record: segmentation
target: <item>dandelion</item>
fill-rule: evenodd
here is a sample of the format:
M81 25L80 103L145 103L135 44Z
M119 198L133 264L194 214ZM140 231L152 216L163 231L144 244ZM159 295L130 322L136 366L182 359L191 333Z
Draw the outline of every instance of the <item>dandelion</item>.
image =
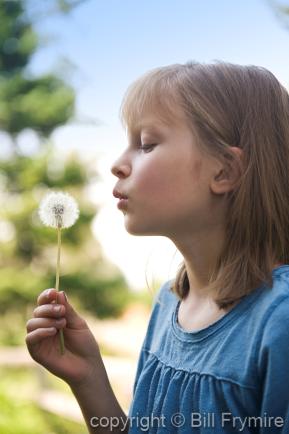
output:
M60 192L53 192L48 194L42 201L39 208L39 215L42 222L47 226L58 228L60 225L60 228L67 228L73 225L77 219L79 215L79 211L78 206L75 200L69 194Z
M79 211L78 206L73 197L66 193L60 192L52 192L47 194L41 202L39 208L39 216L44 225L55 228L57 229L58 237L57 263L56 268L56 283L55 287L57 292L59 291L60 259L61 241L61 229L70 227L75 223L79 216ZM61 354L64 354L64 341L63 330L60 328L60 342Z

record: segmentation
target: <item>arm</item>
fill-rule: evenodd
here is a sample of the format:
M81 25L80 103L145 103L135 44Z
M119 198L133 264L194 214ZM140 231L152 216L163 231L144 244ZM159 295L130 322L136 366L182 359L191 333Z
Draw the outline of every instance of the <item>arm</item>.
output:
M117 433L128 434L129 420L121 408L116 398L112 389L103 363L100 364L102 365L98 367L98 372L95 372L92 379L84 384L76 385L69 385L72 391L77 400L84 417L87 426L90 434L96 433L100 434Z
M113 392L101 357L98 357L97 372L93 374L91 381L86 381L85 385L77 386L70 386L71 389L78 402L90 433L107 434L111 432L121 434L121 433L128 434L130 426L130 419L122 410ZM148 354L144 351L148 338L150 334L148 325L148 330L144 339L141 352L139 356L136 375L133 387L133 396L141 372L145 363ZM157 301L159 297L159 291L154 299L153 306L157 312L159 305ZM111 423L111 428L103 425ZM102 426L97 427L96 424L101 424Z
M49 371L66 382L70 387L78 402L83 414L90 433L127 433L129 420L121 409L111 388L99 349L98 345L86 322L74 309L62 292L58 294L54 288L42 292L37 299L37 306L33 313L33 318L29 319L26 326L27 330L26 343L30 354L35 361L43 366ZM63 329L65 340L65 351L64 355L59 355L59 339L56 331L61 328ZM57 307L56 300L60 303ZM100 421L96 418L104 418ZM54 308L59 307L60 311Z

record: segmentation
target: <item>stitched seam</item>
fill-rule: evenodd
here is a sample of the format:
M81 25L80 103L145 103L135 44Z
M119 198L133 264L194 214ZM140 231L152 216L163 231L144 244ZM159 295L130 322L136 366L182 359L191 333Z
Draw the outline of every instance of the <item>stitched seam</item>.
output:
M210 333L204 336L197 340L194 340L186 339L182 337L178 336L174 328L173 319L174 318L171 318L172 326L172 330L174 335L179 341L189 343L192 345L194 344L198 344L204 340L208 339L217 334L223 331L224 327L227 327L235 318L236 320L236 316L237 315L233 316L223 324L221 325ZM250 301L252 302L245 307L245 308L237 318L241 318L249 309L251 306L252 308L253 302L261 295L259 294L255 294L255 297Z
M219 381L225 381L243 388L247 388L255 390L257 387L250 385L242 384L234 380L228 378L220 377L217 376L213 374L195 371L192 371L180 368L177 368L173 366L168 364L159 358L156 354L152 352L148 349L144 348L143 350L151 355L161 363L165 366L173 369L176 371L181 371L186 372L192 374L196 374L200 376L208 376L213 378Z

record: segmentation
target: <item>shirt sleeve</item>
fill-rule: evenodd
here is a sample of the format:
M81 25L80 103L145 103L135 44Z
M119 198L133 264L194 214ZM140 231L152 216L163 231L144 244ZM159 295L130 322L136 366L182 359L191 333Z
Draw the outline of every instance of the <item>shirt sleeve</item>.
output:
M265 325L259 353L258 367L261 380L262 390L260 412L260 434L288 434L289 432L289 297L286 297L274 308ZM270 421L268 417L273 417Z

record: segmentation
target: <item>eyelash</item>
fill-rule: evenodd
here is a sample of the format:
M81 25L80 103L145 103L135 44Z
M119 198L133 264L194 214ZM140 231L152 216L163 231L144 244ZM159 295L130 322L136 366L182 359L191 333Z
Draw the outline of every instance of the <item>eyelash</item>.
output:
M149 149L153 149L153 147L157 146L154 144L148 144L140 146L140 148L138 149L145 151ZM150 152L149 150L148 152Z

